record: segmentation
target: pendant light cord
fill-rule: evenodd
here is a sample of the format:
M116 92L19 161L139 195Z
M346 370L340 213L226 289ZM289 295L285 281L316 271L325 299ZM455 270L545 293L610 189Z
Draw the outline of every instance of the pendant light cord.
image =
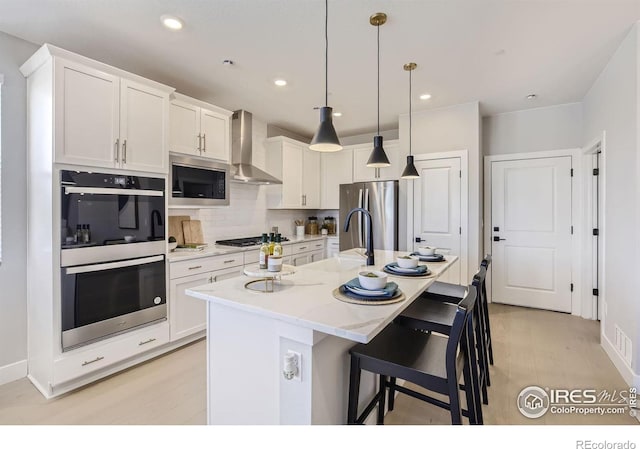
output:
M412 143L411 139L412 135L412 106L411 102L412 96L412 89L411 91L412 83L412 70L409 70L410 83L409 96L409 106L410 118L409 129L410 133L409 138L409 142L410 156L411 154L411 149Z
M381 24L378 24L377 29L377 75L378 73L377 82L377 135L380 135L380 126L379 128L380 120L379 118L380 116L380 76L380 28Z
M329 106L328 105L328 0L325 0L325 107Z

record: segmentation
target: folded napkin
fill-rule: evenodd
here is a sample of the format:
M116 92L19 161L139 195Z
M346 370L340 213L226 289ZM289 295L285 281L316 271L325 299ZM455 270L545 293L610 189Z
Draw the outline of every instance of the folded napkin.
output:
M398 266L397 262L392 262L394 263L387 264L386 267L389 271L392 271L400 273L405 273L424 274L428 271L428 267L425 265L419 265L415 268L402 268Z
M366 296L376 296L387 297L391 298L395 294L398 287L395 282L388 282L384 288L379 290L369 290L365 289L361 286L358 278L354 278L344 284L345 289L357 295Z

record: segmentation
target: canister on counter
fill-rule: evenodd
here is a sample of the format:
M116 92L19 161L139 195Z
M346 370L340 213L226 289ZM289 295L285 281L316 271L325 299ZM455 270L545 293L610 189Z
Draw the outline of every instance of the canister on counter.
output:
M309 235L318 235L319 231L319 225L318 227L317 217L313 216L312 217L308 217L308 221L306 227L306 231L305 233Z

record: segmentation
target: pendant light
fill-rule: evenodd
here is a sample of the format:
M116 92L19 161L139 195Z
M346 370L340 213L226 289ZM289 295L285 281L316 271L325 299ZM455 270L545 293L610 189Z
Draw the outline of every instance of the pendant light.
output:
M332 122L332 108L328 106L328 0L325 0L325 106L320 108L320 124L309 146L311 150L322 152L334 152L343 150Z
M370 18L370 24L377 27L377 70L378 74L377 89L377 134L374 138L374 147L368 160L366 165L369 167L376 168L387 167L391 165L387 156L383 148L383 138L380 134L380 108L379 104L380 94L380 41L379 36L380 26L386 23L387 17L385 13L375 13Z
M411 106L412 96L411 89L412 71L417 67L416 63L411 62L406 64L403 66L404 70L409 72L409 154L407 157L407 164L400 178L409 179L414 179L419 178L419 174L414 164L414 158L411 154L412 132L412 110Z

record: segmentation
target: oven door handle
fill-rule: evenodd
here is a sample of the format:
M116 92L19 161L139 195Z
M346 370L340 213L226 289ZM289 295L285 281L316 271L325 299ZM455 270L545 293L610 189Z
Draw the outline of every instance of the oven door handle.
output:
M164 260L164 256L158 255L159 256L154 256L136 259L113 262L79 266L66 268L66 273L67 275L101 271L111 269L122 268L156 262Z
M65 186L65 193L68 194L74 193L85 194L119 195L155 196L160 197L164 195L164 192L160 190L129 189L109 188L83 187L69 186Z

